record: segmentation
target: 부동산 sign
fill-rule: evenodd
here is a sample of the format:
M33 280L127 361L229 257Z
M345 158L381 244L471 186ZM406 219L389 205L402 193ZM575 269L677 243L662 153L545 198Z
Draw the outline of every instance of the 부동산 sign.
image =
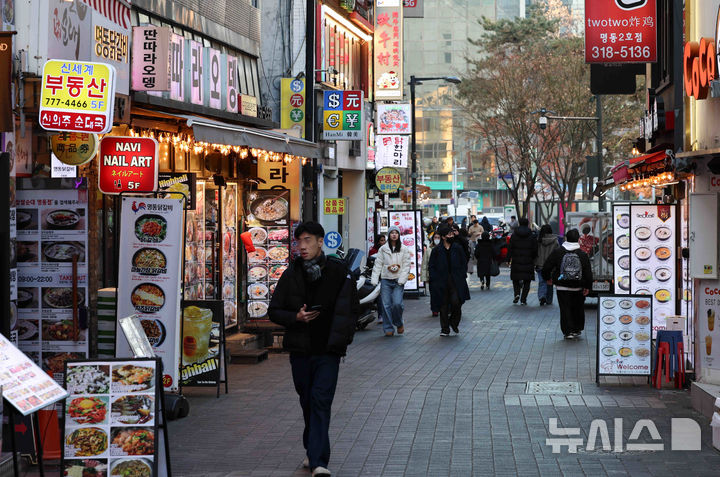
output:
M640 63L655 62L657 58L657 21L656 2L651 0L585 0L585 63Z
M99 172L98 178L100 191L107 194L118 194L125 191L143 191L147 192L157 190L158 182L158 144L154 138L127 137L117 137L109 136L102 139L100 145Z
M115 92L115 68L109 64L61 60L48 60L43 67L39 120L41 127L47 130L96 133L101 134L111 131Z
M363 104L363 91L359 90L355 91L324 91L324 98L323 127L323 139L330 140L362 140L364 137L364 117L362 108Z

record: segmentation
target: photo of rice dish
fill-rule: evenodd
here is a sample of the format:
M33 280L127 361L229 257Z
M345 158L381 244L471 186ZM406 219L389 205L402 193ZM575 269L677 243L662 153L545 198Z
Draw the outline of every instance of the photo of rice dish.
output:
M256 227L249 229L249 231L253 243L260 244L265 243L268 237L268 232L263 228L259 227Z
M69 364L66 380L66 385L67 389L70 394L104 394L108 392L110 384L109 366L105 365L80 365L80 366Z
M144 283L136 286L131 295L131 301L137 311L148 313L158 312L163 306L165 302L165 295L162 289L157 285L150 283Z
M617 238L616 242L619 248L625 250L629 248L630 244L630 237L627 235L622 235Z
M630 259L629 255L624 255L618 258L618 265L621 269L626 270L628 270L630 266Z
M630 218L629 214L619 214L617 218L617 223L618 227L623 228L628 228L630 225Z
M634 350L636 356L641 357L641 358L648 357L650 353L650 349L643 347L639 347Z
M606 315L602 317L602 319L603 323L608 324L613 324L616 320L615 316L611 315Z
M636 332L635 335L636 340L641 341L648 341L650 338L650 334L645 332Z
M635 320L638 325L647 325L650 323L650 319L648 316L644 316L644 315L636 318L636 320Z
M647 261L652 255L652 253L650 249L646 247L641 247L635 250L635 257L642 261Z
M637 269L635 272L635 277L637 281L642 282L646 282L652 280L653 276L649 269Z
M655 235L657 239L662 240L666 240L671 237L672 233L669 227L660 227L655 230Z
M634 236L639 240L644 241L650 238L652 234L652 233L649 227L641 226L643 227L638 227L635 231Z
M616 336L615 332L611 331L606 331L602 333L602 336L603 340L607 341L611 341L615 340L617 336Z
M660 281L665 282L663 281L668 281L672 276L672 271L668 268L658 268L655 272L655 278Z

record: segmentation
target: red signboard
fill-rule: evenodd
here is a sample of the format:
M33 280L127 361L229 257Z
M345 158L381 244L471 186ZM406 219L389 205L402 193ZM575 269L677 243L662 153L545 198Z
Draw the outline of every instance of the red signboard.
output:
M158 142L152 138L128 137L104 137L100 143L99 174L99 190L106 194L118 194L122 192L128 192L141 191L146 192L158 190Z
M585 57L586 63L640 63L655 62L657 58L657 21L656 2L652 0L585 0Z

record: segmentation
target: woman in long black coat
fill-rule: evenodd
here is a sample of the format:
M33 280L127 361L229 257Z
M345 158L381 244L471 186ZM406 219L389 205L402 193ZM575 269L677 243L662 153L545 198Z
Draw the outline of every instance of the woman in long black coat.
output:
M511 236L508 248L508 254L511 260L511 278L513 282L514 294L514 298L513 303L517 304L519 300L522 305L526 305L531 283L535 276L535 261L538 252L537 241L528 225L528 219L520 218L518 226Z
M429 261L428 268L430 282L431 310L440 314L441 336L445 337L450 335L450 327L457 334L461 316L461 306L465 301L471 299L467 282L467 256L461 245L454 240L454 234L448 226L442 225L436 232L442 239L441 243L433 248Z
M481 282L481 290L487 288L489 291L492 269L492 263L495 259L495 244L491 241L489 232L483 232L478 240L476 244L474 253L477 263L477 275Z

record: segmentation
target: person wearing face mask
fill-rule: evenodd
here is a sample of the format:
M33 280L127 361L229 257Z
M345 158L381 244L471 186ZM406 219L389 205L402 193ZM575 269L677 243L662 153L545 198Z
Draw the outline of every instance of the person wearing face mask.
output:
M387 243L381 247L376 255L371 281L372 285L381 284L381 292L383 311L383 329L387 337L393 337L396 328L398 334L404 334L403 312L404 308L403 301L404 286L408 279L412 260L412 255L409 249L401 244L399 228L393 225L389 227Z
M477 275L481 282L481 290L485 289L490 290L490 282L494 266L496 270L498 266L495 262L495 247L488 232L483 232L475 247L474 254L477 264Z
M450 328L455 334L459 334L459 326L462 311L461 306L465 301L471 299L466 279L467 259L465 252L460 244L456 242L452 229L445 225L441 225L436 232L443 241L433 249L430 257L428 267L431 297L431 307L434 312L439 312L441 328L440 337L450 337Z
M421 277L422 281L426 284L427 289L430 289L429 268L428 270L430 257L433 250L436 246L440 244L441 239L438 235L434 235L429 245L426 249L423 258L421 270ZM433 317L437 317L439 312L431 310Z

